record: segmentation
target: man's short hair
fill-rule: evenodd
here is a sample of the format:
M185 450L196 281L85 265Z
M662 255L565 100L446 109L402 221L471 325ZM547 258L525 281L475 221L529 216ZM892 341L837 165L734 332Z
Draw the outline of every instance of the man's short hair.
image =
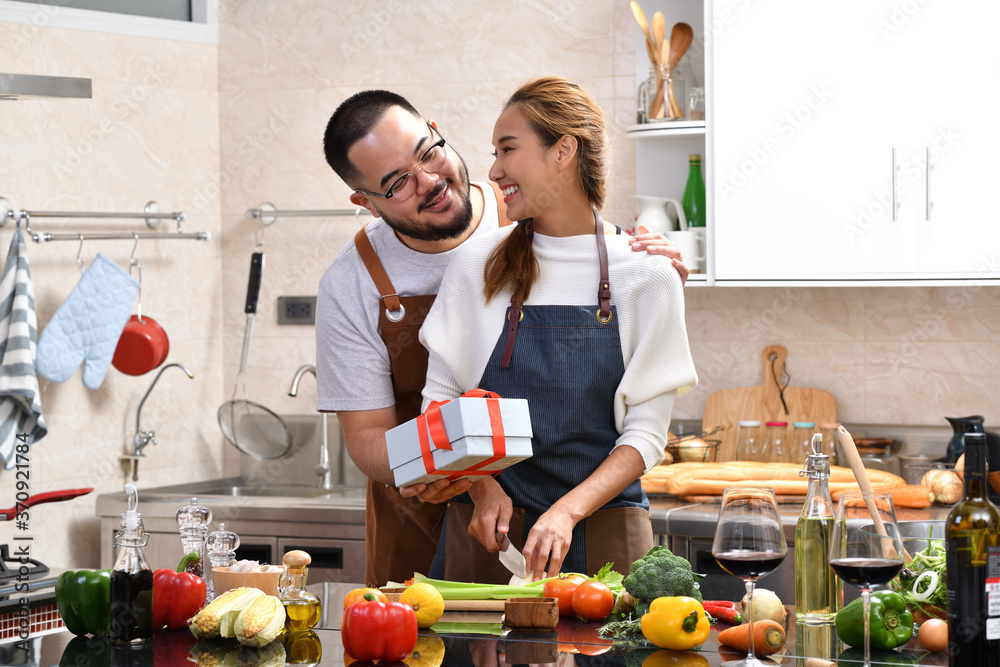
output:
M390 107L397 106L407 111L417 118L422 118L413 106L404 98L398 94L383 90L365 90L351 96L340 105L330 118L324 136L324 149L326 161L344 182L353 187L361 179L361 173L348 158L348 152L352 145L364 137L381 118Z

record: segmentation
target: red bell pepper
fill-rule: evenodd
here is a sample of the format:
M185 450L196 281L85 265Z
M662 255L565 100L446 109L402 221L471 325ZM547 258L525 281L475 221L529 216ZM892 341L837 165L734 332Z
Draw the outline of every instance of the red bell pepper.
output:
M166 626L171 629L187 628L188 622L206 603L206 583L200 576L185 571L186 565L199 556L193 552L183 558L175 571L165 568L153 571L153 624L156 629Z
M408 605L397 602L365 601L350 605L343 613L341 631L344 649L353 658L363 661L383 660L388 661L398 661L410 654L416 645L417 637L417 624L414 609Z

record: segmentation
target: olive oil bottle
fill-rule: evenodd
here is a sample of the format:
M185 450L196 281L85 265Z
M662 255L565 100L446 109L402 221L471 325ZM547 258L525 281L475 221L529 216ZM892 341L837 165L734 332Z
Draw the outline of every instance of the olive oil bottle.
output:
M319 621L322 611L321 604L318 597L306 590L307 566L311 561L309 554L300 550L294 550L286 553L281 560L286 567L286 572L282 574L279 580L279 595L286 613L286 620L285 627L286 631L300 631L312 629Z
M795 562L796 614L798 620L808 624L832 623L843 602L842 583L829 566L829 548L835 513L828 486L830 472L829 457L822 453L822 434L813 434L811 443L812 453L806 460L804 470L799 474L809 477L807 496L795 530Z

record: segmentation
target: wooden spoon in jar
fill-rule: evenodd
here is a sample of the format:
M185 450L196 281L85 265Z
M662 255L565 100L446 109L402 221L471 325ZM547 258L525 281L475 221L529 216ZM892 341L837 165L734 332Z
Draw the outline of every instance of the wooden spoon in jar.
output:
M646 38L646 44L647 52L652 64L656 65L658 53L655 48L656 45L651 34L648 22L642 9L635 0L630 0L630 6L633 14L639 26L642 30Z
M693 30L689 24L682 22L673 25L669 42L670 46L669 57L667 63L668 75L672 75L675 68L692 43L693 39ZM668 95L671 107L670 118L683 118L683 112L674 97L671 82L668 86Z

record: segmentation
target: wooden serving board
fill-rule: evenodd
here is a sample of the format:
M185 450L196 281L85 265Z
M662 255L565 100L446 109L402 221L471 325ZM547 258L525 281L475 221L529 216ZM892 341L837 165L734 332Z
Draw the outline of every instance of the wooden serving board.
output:
M677 498L684 502L721 505L722 495L699 495L697 496L678 496ZM800 505L804 503L806 499L806 495L775 495L778 504L796 504Z
M764 383L754 387L742 387L719 390L709 395L704 410L702 425L703 432L722 426L723 430L712 436L721 439L717 460L728 461L735 458L739 428L737 423L742 420L758 420L762 422L761 437L764 437L764 423L768 421L785 421L789 423L789 436L792 422L805 421L817 423L835 423L837 419L836 402L832 394L824 390L789 386L784 389L784 406L781 392L775 378L782 378L788 350L781 345L771 345L763 348L762 359Z

